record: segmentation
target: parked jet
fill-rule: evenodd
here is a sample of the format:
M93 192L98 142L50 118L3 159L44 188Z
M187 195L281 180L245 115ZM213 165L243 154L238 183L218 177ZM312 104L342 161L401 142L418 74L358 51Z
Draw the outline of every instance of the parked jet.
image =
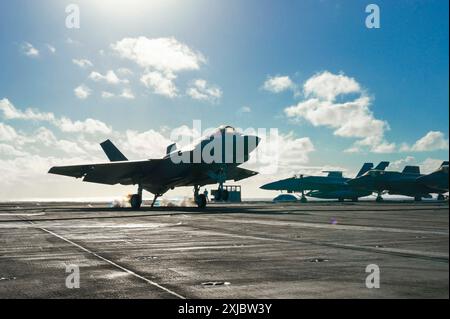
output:
M423 198L431 198L431 193L436 193L441 194L445 192L439 188L435 188L425 182L421 182L421 178L426 176L420 174L420 168L417 166L406 166L402 172L390 171L370 170L363 175L348 181L348 184L357 189L376 192L378 194L377 201L383 201L382 194L385 192L392 195L400 195L414 197L415 201L419 201ZM427 180L441 183L441 176L436 180L435 175Z
M437 200L444 200L445 198L443 194L449 191L449 161L444 161L439 168L435 171L427 175L422 176L417 179L418 182L432 189L439 190Z
M203 209L206 205L206 196L199 193L200 187L209 184L219 183L219 191L224 199L227 194L223 187L223 183L228 180L238 181L255 175L258 173L237 166L249 160L249 155L259 144L260 138L256 136L244 135L238 132L232 126L221 126L212 134L202 138L191 146L178 150L175 144L169 145L165 156L160 159L152 159L136 161L130 161L108 140L100 144L111 162L107 163L52 167L49 173L81 178L86 182L106 184L138 185L137 193L130 197L130 203L133 209L139 209L142 203L142 191L146 190L154 195L152 208L157 198L171 189L181 186L194 186L194 198L198 206Z
M295 192L302 193L301 202L307 202L306 196L327 199L337 199L342 202L346 199L357 201L359 197L364 197L369 195L373 192L362 190L355 190L346 183L350 178L344 178L341 171L324 171L329 174L326 176L306 176L302 175L266 184L260 187L261 189L270 190L277 190L286 191L290 193ZM357 175L357 177L362 175L368 171L373 167L373 163L365 163ZM389 162L381 162L376 168L381 170L388 166Z

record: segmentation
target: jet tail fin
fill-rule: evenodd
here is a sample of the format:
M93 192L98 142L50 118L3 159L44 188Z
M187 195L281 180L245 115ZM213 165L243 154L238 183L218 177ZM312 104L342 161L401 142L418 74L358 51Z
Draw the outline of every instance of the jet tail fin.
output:
M385 161L380 162L374 169L377 170L385 170L387 166L388 167L390 163L391 162Z
M366 173L368 171L372 169L374 165L372 164L374 163L364 163L360 170L356 176L357 177L359 177Z
M418 166L405 166L402 172L402 173L415 174L420 175L420 167Z
M111 162L124 161L129 161L112 142L108 139L100 144L103 150Z

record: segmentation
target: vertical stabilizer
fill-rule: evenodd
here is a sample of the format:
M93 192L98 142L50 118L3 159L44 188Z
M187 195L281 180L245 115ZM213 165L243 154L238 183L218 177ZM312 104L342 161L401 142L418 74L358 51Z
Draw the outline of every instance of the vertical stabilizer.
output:
M109 139L100 144L103 150L111 162L122 161L129 161L112 142Z

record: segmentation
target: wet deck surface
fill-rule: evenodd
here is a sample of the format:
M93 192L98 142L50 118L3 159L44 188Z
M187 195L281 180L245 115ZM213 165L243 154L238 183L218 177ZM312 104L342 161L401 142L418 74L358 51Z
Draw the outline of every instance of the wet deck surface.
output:
M317 203L283 205L267 203L245 203L241 205L211 205L205 210L175 207L145 208L137 212L126 209L113 209L104 204L72 203L0 203L0 298L307 298L449 298L449 203L430 202L416 203L387 202L380 204L372 202L348 203ZM377 264L380 270L380 289L366 289L366 266L370 264ZM80 289L66 288L66 265L78 265L80 272Z

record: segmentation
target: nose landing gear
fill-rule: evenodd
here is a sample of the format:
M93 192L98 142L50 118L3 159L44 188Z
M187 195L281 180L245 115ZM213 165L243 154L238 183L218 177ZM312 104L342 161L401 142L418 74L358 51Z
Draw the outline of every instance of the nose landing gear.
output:
M130 204L133 210L139 210L142 204L142 192L143 190L142 185L139 184L138 186L138 190L137 194L133 194L130 198Z
M200 190L200 186L196 185L194 187L194 199L198 207L202 209L206 207L207 201L206 197L204 194L200 194L199 192Z

